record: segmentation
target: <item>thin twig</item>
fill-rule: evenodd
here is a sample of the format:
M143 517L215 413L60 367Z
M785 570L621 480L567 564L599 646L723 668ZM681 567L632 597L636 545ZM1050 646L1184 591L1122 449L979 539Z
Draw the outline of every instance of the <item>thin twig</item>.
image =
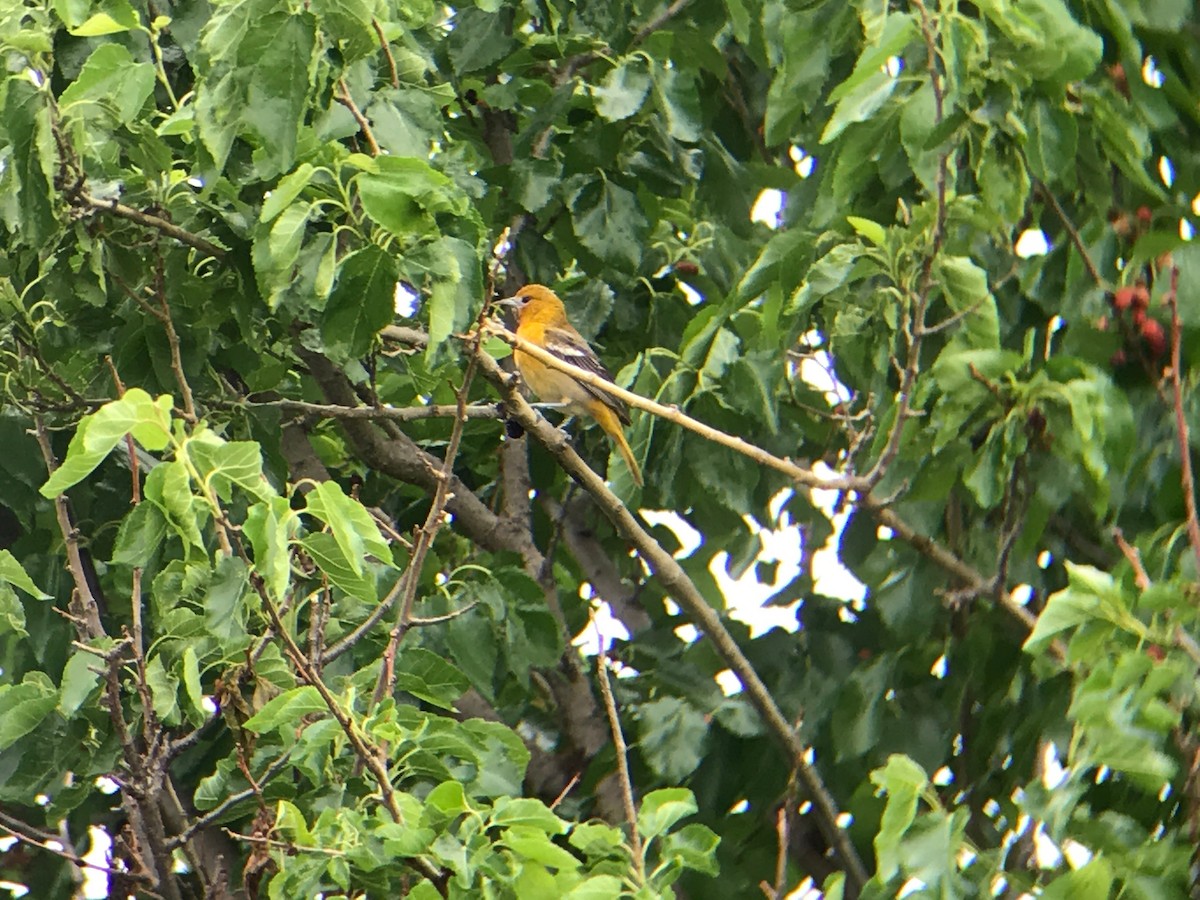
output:
M1151 581L1144 567L1139 550L1128 542L1121 528L1115 526L1112 530L1112 539L1133 569L1135 584L1140 591L1146 591L1151 585Z
M137 210L113 200L99 200L81 189L76 195L82 204L96 210L109 212L116 216L157 231L182 243L218 259L224 259L226 250L160 217Z
M642 844L637 823L637 815L627 757L627 748L620 724L618 713L608 674L608 658L602 647L596 659L599 686L607 716L616 755L616 760L626 818L630 831L630 841L632 861L639 886L644 885L646 881Z
M351 407L332 404L320 404L288 399L264 401L229 401L226 405L243 409L276 408L281 410L332 419L363 419L372 420L383 419L405 422L441 418L449 418L459 415L458 404L438 404L426 406L399 407L381 406L357 406ZM468 419L500 419L500 410L493 404L471 404L465 407L464 413Z
M84 858L66 849L62 837L42 831L0 810L0 828L13 837L25 843L61 857L79 867L84 867L118 876L132 878L139 881L147 880L143 875L113 868L90 862ZM62 848L54 846L62 844Z
M906 302L905 330L907 355L897 396L895 417L884 448L866 476L871 488L880 482L899 453L903 430L910 416L911 405L920 368L920 357L926 330L925 319L931 294L935 286L933 266L944 240L947 217L946 193L948 153L943 151L939 153L935 176L936 214L932 244L922 264L921 286L915 297L909 296ZM934 25L922 0L912 0L920 15L920 27L926 46L928 72L935 103L934 122L938 126L944 120L944 92L943 77L938 65L939 56Z
M187 843L195 833L212 824L235 806L258 795L262 787L287 768L292 748L288 748L263 772L255 785L227 797L214 808L188 825L183 832L167 840L167 846L171 849L175 849Z
M338 85L339 90L335 95L335 100L347 108L359 126L369 147L371 156L376 157L381 156L381 149L374 136L369 122L354 101L344 78L339 80Z
M1102 288L1107 288L1107 283L1100 273L1085 246L1079 232L1054 194L1043 181L1037 178L1029 170L1029 176L1034 187L1049 204L1059 219L1080 256L1084 265L1095 284ZM1026 159L1026 169L1030 170Z
M1200 519L1197 514L1194 479L1191 456L1190 434L1185 414L1181 372L1181 353L1182 327L1179 315L1177 292L1179 276L1179 266L1172 266L1169 286L1165 299L1171 311L1171 366L1170 379L1172 388L1179 450L1181 461L1181 484L1184 497L1189 540L1196 562L1197 570L1200 571Z
M408 569L397 578L393 587L367 618L348 634L324 650L320 658L320 667L323 668L357 644L363 637L373 629L392 607L401 595L407 576Z
M381 48L384 53L388 63L392 87L398 89L400 84L396 62L389 45L378 18L372 18L372 24L378 38Z

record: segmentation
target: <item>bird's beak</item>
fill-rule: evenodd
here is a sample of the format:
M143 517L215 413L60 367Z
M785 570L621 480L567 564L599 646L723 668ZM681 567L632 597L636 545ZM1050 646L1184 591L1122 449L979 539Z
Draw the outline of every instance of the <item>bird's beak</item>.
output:
M515 310L520 307L522 298L515 296L510 296L494 302L496 306L504 307L510 309Z

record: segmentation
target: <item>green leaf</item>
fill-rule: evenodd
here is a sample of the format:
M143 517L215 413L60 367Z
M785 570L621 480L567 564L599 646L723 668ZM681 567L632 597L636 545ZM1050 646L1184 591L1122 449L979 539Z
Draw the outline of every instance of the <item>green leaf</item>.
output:
M838 137L850 124L867 121L877 112L892 94L899 80L884 70L885 64L890 57L898 55L919 32L912 16L905 14L891 14L877 43L864 50L850 76L831 92L826 103L837 104L820 138L821 144L828 144Z
M492 14L474 7L460 7L455 17L453 29L448 39L449 55L455 72L461 75L480 70L497 62L514 50L518 45L505 28L506 16Z
M39 600L49 600L50 596L39 589L16 558L6 549L0 549L0 582L12 585Z
M1086 864L1077 870L1065 873L1054 879L1042 889L1040 896L1045 900L1071 900L1082 897L1110 897L1115 878L1111 864L1102 856L1096 855Z
M145 567L162 544L167 534L167 521L158 505L151 503L140 503L131 510L121 522L114 545L112 563L134 567Z
M874 842L877 860L877 878L885 882L898 875L902 863L906 862L902 847L903 838L915 820L918 800L928 785L927 773L908 756L894 755L889 757L886 765L871 772L871 781L886 793L887 801Z
M450 179L420 159L383 157L374 161L377 170L360 173L356 181L364 210L370 218L396 236L421 235L432 236L438 232L435 216L442 214L466 216L469 208L468 198Z
M226 647L240 647L246 637L246 625L248 618L249 572L245 563L240 557L225 556L219 559L204 598L205 619L208 632Z
M564 900L611 900L611 898L620 896L622 888L620 879L611 875L595 875L581 882L564 895Z
M291 571L290 540L299 527L299 520L286 498L272 497L250 507L247 512L243 531L249 539L254 553L254 568L263 578L269 594L277 602L285 596L288 588Z
M968 342L973 347L988 349L999 349L999 318L995 299L988 288L986 272L968 258L943 254L935 262L935 279L941 284L949 306L954 313L962 315Z
M144 498L158 506L171 530L183 540L185 547L203 552L204 540L201 531L201 524L207 521L209 511L207 506L193 494L189 473L184 464L178 459L155 466L147 477L144 488Z
M184 687L196 721L203 721L209 714L203 705L204 697L201 685L199 661L194 647L190 645L183 650L181 663Z
M119 21L108 13L101 12L93 15L77 27L69 30L70 34L77 37L97 37L111 34L127 32L136 26L136 17L131 22L129 16L121 16L125 21Z
M681 829L664 837L659 852L663 861L676 860L685 867L712 877L719 877L720 869L717 859L717 850L721 838L706 826L694 823L685 826Z
M102 661L93 654L82 651L75 651L68 660L62 674L58 702L58 710L66 719L74 716L100 684Z
M50 133L50 122L45 100L29 81L9 78L4 82L3 99L4 142L11 147L12 159L9 176L3 182L5 193L12 194L15 186L15 195L4 206L4 218L10 232L19 231L35 247L41 247L54 226L53 200L55 196L46 169L55 164Z
M554 160L538 159L517 159L512 166L513 194L518 203L530 213L535 213L542 209L553 199L562 180L562 163Z
M123 398L106 404L95 413L82 419L69 447L66 459L40 489L43 496L53 498L88 476L128 433L132 433L136 440L148 450L157 451L164 449L169 441L170 414L172 399L165 395L153 401L143 390L133 388L128 391Z
M309 684L285 692L271 699L255 714L246 720L243 727L250 731L260 734L282 728L292 729L298 727L302 718L315 713L328 712L328 707L322 699L317 689Z
M394 312L394 297L398 274L394 258L377 245L369 245L345 257L338 267L336 281L326 304L321 324L321 331L324 342L335 354L345 357L358 357L366 353L380 330L392 320Z
M136 62L128 50L122 44L106 43L96 48L85 63L76 80L63 91L59 101L61 109L68 114L76 104L83 105L82 115L89 116L88 104L101 103L117 112L117 121L124 123L132 121L153 93L155 81L153 64Z
M443 782L429 792L426 798L427 806L447 816L453 816L470 811L470 805L467 800L462 784L456 782Z
M502 827L519 826L537 828L546 834L555 835L564 833L567 829L567 823L552 812L542 801L532 798L514 797L501 797L494 803L490 821L492 825Z
M259 218L261 224L269 224L295 200L310 183L315 170L311 164L306 162L301 164L292 172L280 180L263 202Z
M257 138L258 149L254 157L258 170L265 177L292 169L303 124L312 75L316 65L316 19L309 12L292 15L274 14L256 22L239 49L239 54L254 60L254 66L248 82L245 104L241 111L246 130Z
M752 265L746 271L737 287L737 295L740 300L749 300L761 294L786 271L798 269L798 262L806 260L811 252L811 237L797 229L776 232L765 244Z
M855 216L846 216L847 220L856 233L864 237L877 247L882 247L886 240L886 232L883 226L871 220Z
M500 842L522 857L562 871L576 871L580 866L579 860L572 854L553 843L545 831L539 828L525 825L515 825L504 830L500 836Z
M602 83L591 87L591 92L596 104L596 111L607 121L621 121L635 114L643 105L651 87L651 78L645 57L641 53L622 59L617 65L608 71Z
M602 177L591 181L573 193L569 201L575 235L588 250L609 264L636 269L641 262L648 225L634 194Z
M673 68L656 68L653 73L653 83L656 106L661 110L671 137L678 141L695 142L702 136L701 105L694 76Z
M39 677L30 676L20 685L0 685L0 750L4 750L35 729L55 708L58 702L58 694Z
M24 638L28 636L26 617L23 603L12 588L6 584L0 584L0 635L11 635L18 638Z
M435 279L429 302L429 327L428 358L433 360L446 351L449 335L465 330L472 321L482 300L483 291L480 262L476 249L459 238L443 237L433 247L442 261L440 269L434 272Z
M356 572L331 534L309 534L299 542L318 567L335 585L348 594L367 603L375 603L378 599L374 577L370 570Z
M398 689L405 691L435 706L453 711L453 704L470 686L470 682L460 671L437 654L420 647L406 647L401 652L396 664L396 685Z
M392 556L390 547L380 534L378 525L361 503L345 495L338 483L332 481L318 483L306 496L306 510L326 524L342 552L347 563L356 576L364 574L364 556L371 555L381 562L390 564Z
M652 791L643 798L638 811L638 829L644 841L666 833L678 821L698 811L693 792L683 788L669 788Z
M838 104L877 77L885 67L889 58L900 55L907 45L920 34L915 18L911 14L892 13L887 16L886 23L876 42L864 48L851 75L830 92L826 102L830 104Z

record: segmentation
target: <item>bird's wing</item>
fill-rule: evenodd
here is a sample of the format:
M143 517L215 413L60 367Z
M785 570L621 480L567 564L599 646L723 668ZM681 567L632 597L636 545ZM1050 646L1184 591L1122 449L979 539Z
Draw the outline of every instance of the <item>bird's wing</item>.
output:
M575 332L553 327L545 329L543 346L549 352L562 360L611 382L615 380L585 340ZM581 383L582 387L590 394L612 409L624 424L629 424L630 420L625 403L615 396L593 386Z

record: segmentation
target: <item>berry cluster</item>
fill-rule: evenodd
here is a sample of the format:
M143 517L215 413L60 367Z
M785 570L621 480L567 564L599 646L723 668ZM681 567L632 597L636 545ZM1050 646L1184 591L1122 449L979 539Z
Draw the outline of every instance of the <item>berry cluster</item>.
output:
M1150 295L1147 285L1140 281L1133 285L1119 288L1108 296L1109 302L1115 316L1120 319L1129 311L1133 333L1140 341L1147 355L1153 360L1157 359L1165 353L1167 348L1167 338L1162 324L1148 314ZM1126 362L1125 350L1118 350L1111 361L1114 366L1122 366Z

